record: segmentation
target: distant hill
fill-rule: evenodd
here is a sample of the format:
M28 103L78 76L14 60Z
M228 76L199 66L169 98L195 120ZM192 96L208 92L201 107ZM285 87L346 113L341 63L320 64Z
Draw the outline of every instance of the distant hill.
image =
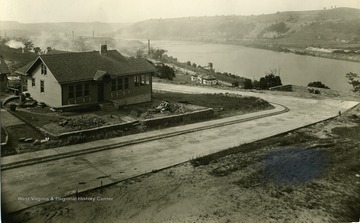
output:
M8 36L24 37L34 35L39 35L43 33L48 33L55 34L60 33L68 35L72 35L73 30L75 36L92 36L94 30L95 36L102 35L113 32L128 25L127 23L111 23L93 22L89 23L77 22L50 23L21 23L13 21L0 21L0 35L3 36L6 34Z
M230 43L243 42L258 42L265 41L266 43L273 42L302 47L315 44L340 43L360 43L360 9L346 8L334 8L334 9L311 11L298 11L280 12L273 14L250 16L223 16L201 17L193 17L169 19L153 19L139 22L120 29L115 33L121 36L135 38L141 38L178 40L212 41Z

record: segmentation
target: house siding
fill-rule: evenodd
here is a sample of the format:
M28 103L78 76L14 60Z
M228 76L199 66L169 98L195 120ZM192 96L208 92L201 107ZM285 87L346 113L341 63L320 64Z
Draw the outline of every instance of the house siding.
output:
M27 87L28 91L33 99L39 102L42 102L51 107L58 107L62 105L61 95L62 89L60 85L55 78L49 69L47 69L47 74L42 76L41 71L41 64L39 64L32 72L28 78L27 85ZM44 80L44 93L41 93L40 88L40 82ZM36 79L35 80L35 85L33 88L32 83L32 78Z

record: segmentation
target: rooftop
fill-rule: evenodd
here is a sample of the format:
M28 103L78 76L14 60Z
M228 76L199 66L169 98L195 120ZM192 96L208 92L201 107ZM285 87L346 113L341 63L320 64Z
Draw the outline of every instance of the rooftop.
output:
M100 74L108 74L112 76L124 76L128 75L155 72L155 68L145 59L133 58L129 58L125 57L115 50L109 50L105 53L101 54L97 51L87 52L70 52L54 54L47 54L41 55L34 61L26 65L18 70L17 73L26 75L30 73L36 66L42 62L44 63L55 77L59 83L68 83L81 81L94 80L98 79Z

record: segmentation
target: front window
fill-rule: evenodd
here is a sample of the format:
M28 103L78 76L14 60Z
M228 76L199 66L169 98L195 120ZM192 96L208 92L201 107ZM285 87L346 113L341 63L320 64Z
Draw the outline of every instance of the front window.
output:
M46 75L47 73L47 66L46 68L45 64L41 64L41 73L42 75Z
M118 90L122 90L123 88L123 80L124 79L120 78L118 80Z
M35 87L35 78L32 78L32 87Z
M124 89L129 89L129 79L127 76L124 80Z
M89 83L85 83L84 86L84 96L89 96Z
M40 92L43 93L44 93L44 80L41 80L40 83Z
M68 88L69 92L68 90L69 94L68 96L69 98L70 99L74 98L74 86L72 85L71 84Z
M116 91L116 80L113 79L111 82L111 89L112 91Z
M76 87L76 97L82 97L83 89L82 88L82 84L77 84Z
M141 77L141 85L145 85L146 83L146 77L147 76L143 75Z
M139 86L140 80L139 81L140 77L141 76L134 76L135 80L134 81L134 85L135 87Z

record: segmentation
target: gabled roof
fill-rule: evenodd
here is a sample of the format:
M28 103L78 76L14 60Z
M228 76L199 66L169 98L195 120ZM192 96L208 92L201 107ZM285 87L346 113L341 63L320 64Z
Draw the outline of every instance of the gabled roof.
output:
M202 75L202 79L209 80L216 80L216 77L212 75Z
M7 74L11 73L6 63L5 64L5 60L2 58L0 58L0 74Z
M31 62L20 68L16 71L15 72L15 73L23 75L26 75L26 72L34 62L33 60L32 62Z
M17 73L29 74L39 63L44 63L54 76L59 83L63 83L76 82L90 80L96 80L105 74L108 74L114 76L123 76L127 75L153 72L157 71L149 62L144 59L127 58L123 56L116 50L109 50L108 52L102 55L97 51L89 52L55 54L49 54L41 55L31 64L19 69Z

